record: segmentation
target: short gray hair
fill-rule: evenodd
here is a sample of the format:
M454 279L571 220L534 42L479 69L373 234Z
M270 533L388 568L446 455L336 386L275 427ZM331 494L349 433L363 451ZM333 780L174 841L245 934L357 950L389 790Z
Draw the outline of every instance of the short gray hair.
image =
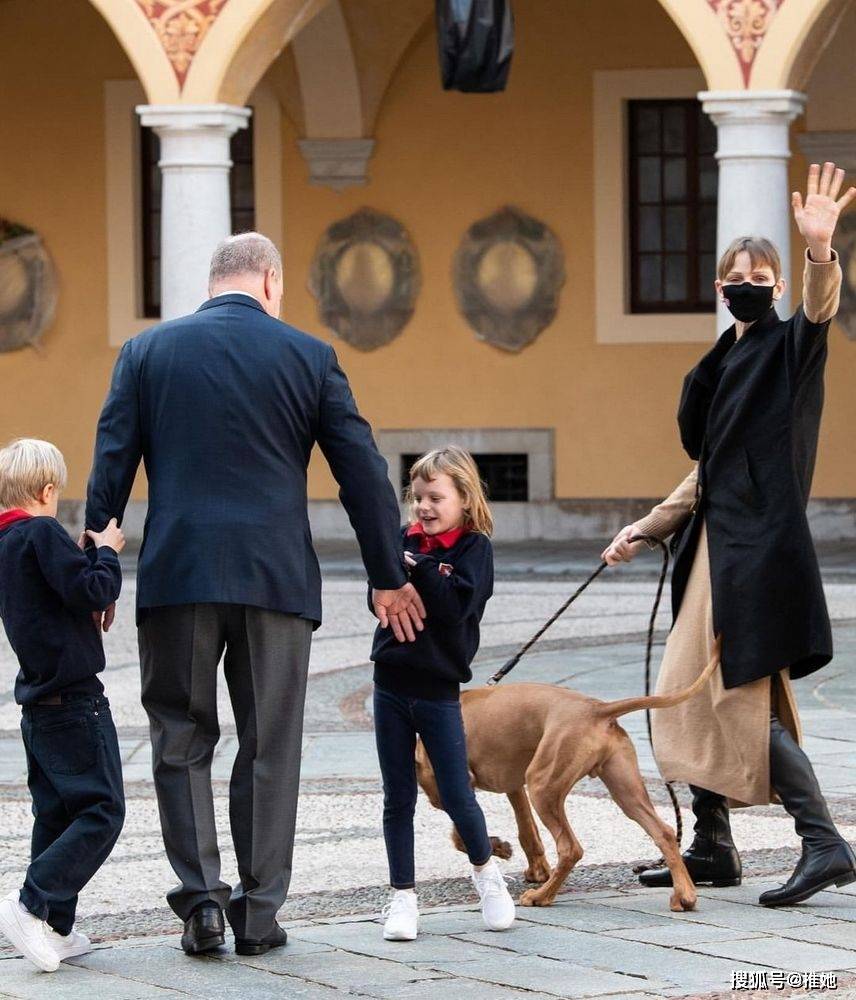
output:
M256 232L246 232L228 237L219 243L212 256L209 277L209 285L213 286L227 278L242 274L264 274L272 267L280 276L282 272L282 263L280 254L275 245L268 237Z
M61 453L52 443L38 439L16 439L0 450L0 508L6 509L25 506L37 498L48 484L53 484L60 493L66 487L67 475L65 462Z

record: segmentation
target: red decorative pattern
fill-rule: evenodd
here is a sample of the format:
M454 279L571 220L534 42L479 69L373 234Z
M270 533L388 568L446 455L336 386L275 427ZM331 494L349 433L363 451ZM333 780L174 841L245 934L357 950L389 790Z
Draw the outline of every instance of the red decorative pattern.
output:
M173 68L181 90L194 57L211 27L228 0L136 0L155 32Z
M731 42L740 65L745 87L749 87L754 60L773 19L786 0L708 0L709 5L717 15Z

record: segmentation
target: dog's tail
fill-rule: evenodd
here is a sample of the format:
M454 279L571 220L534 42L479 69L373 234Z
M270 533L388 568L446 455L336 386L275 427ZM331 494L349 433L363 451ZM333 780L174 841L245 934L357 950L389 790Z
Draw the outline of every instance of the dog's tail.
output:
M713 653L709 662L699 677L690 686L667 695L643 696L612 701L598 704L597 709L598 714L602 717L610 716L616 718L634 711L650 708L665 708L674 706L687 700L697 693L706 683L720 661L721 651L721 636L716 639Z

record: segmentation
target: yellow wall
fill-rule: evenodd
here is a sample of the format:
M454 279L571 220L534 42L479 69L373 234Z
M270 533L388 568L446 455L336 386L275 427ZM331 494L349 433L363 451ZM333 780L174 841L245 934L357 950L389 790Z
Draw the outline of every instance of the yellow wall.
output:
M416 426L556 427L556 492L559 497L653 496L664 493L685 467L672 423L681 374L699 353L698 345L596 346L593 320L592 72L600 69L694 66L688 46L654 0L625 0L607 4L532 2L517 7L517 49L507 92L481 96L444 93L439 86L434 31L426 29L391 82L376 128L377 150L370 163L371 187L338 195L317 188L290 199L287 192L306 172L287 136L285 239L288 312L297 322L317 329L314 304L303 288L311 253L326 224L366 203L397 216L409 230L422 259L423 285L413 320L390 346L367 355L341 344L336 345L361 404L378 429ZM466 226L507 202L517 205L551 225L565 249L567 277L556 322L519 355L506 354L479 341L457 311L450 282L450 262ZM332 496L333 484L320 468L312 482ZM622 280L617 247L615 281Z
M517 52L508 91L502 95L458 95L440 90L433 31L428 23L391 82L378 119L370 186L339 193L311 186L289 122L283 124L283 239L286 285L285 314L289 321L335 344L363 412L376 428L455 426L556 429L556 492L559 497L662 496L684 473L688 464L678 444L673 418L682 377L702 352L700 344L596 345L594 330L592 104L593 70L694 66L693 55L656 0L618 0L610 4L530 0L517 8ZM60 307L41 356L29 351L0 355L0 439L24 433L55 440L70 460L70 497L83 495L95 424L116 352L107 346L104 214L103 79L133 76L119 45L86 0L5 0L0 15L0 212L39 230L55 258L61 279ZM506 354L478 341L455 307L450 278L451 258L467 225L508 202L550 223L565 248L567 277L556 322L520 355ZM423 283L413 320L393 344L367 355L351 348L322 327L305 284L313 251L327 224L366 204L396 216L409 229L420 255ZM856 413L854 374L856 345L833 333L827 404L815 489L816 496L856 496L856 471L850 452ZM335 486L323 462L313 461L310 482L313 497L335 496ZM794 182L805 167L795 156ZM617 247L614 281L622 280Z
M848 340L834 322L829 340L830 352L826 380L826 398L814 491L817 496L856 496L856 451L854 447L854 429L856 425L856 342ZM853 54L856 49L856 6L851 5L820 58L806 87L808 102L805 116L795 124L794 131L852 131L856 122L856 94L853 87L841 87L841 80L852 78ZM792 142L791 188L804 187L807 165L794 134ZM802 251L799 234L794 227L794 280L798 288L801 280L799 255ZM856 177L850 174L845 183L856 185Z
M288 317L314 332L319 330L314 304L304 283L314 246L327 223L367 204L395 215L408 228L420 254L424 282L413 320L390 346L366 355L341 342L335 343L363 410L377 429L417 426L556 427L556 492L558 497L661 496L684 476L689 462L680 447L673 417L683 376L705 349L698 344L600 345L595 343L592 184L592 72L601 69L694 66L689 48L654 0L624 0L606 5L534 0L517 8L517 53L505 95L475 96L443 93L439 87L433 31L425 30L390 85L376 128L377 150L370 164L371 186L338 194L320 189L304 189L299 198L289 195L307 174L288 130L285 139L285 238ZM556 322L519 355L508 355L478 341L456 310L449 274L451 258L467 225L505 203L514 203L552 226L565 248L567 277ZM814 495L856 496L856 464L852 459L852 427L856 424L855 345L833 331L828 394ZM335 486L322 463L314 463L311 483L316 496L335 496ZM794 186L804 177L803 161L794 157ZM799 243L794 243L796 289L800 281ZM614 281L622 280L617 247Z
M108 347L104 194L103 79L132 77L132 69L109 29L86 0L8 0L0 5L0 195L0 214L38 230L57 265L60 285L58 312L39 355L30 349L0 355L0 440L23 435L49 438L63 450L70 469L68 497L82 497L89 468L95 425L117 351Z

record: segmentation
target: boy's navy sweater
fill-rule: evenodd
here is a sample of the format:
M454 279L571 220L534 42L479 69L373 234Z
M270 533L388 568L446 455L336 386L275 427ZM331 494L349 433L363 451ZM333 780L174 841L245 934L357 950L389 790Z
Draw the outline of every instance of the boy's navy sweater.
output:
M459 698L459 685L472 679L470 665L478 649L480 635L479 626L486 603L493 591L493 553L488 536L473 531L463 534L450 548L440 548L429 554L420 554L418 537L408 535L405 527L403 531L403 548L412 554L418 564L410 569L410 579L422 598L427 614L423 631L417 632L415 642L397 642L391 628L376 628L371 656L375 664L374 679L378 686L407 697L450 700ZM440 574L440 563L453 567L449 575ZM369 605L371 609L371 587L369 587Z
M92 611L103 611L118 598L121 587L121 569L116 551L106 546L97 548L94 561L77 546L55 518L44 516L31 517L22 512L0 513L0 618L21 667L15 681L15 700L24 705L62 690L98 694L104 690L96 674L105 668L105 659L100 632L93 620Z

